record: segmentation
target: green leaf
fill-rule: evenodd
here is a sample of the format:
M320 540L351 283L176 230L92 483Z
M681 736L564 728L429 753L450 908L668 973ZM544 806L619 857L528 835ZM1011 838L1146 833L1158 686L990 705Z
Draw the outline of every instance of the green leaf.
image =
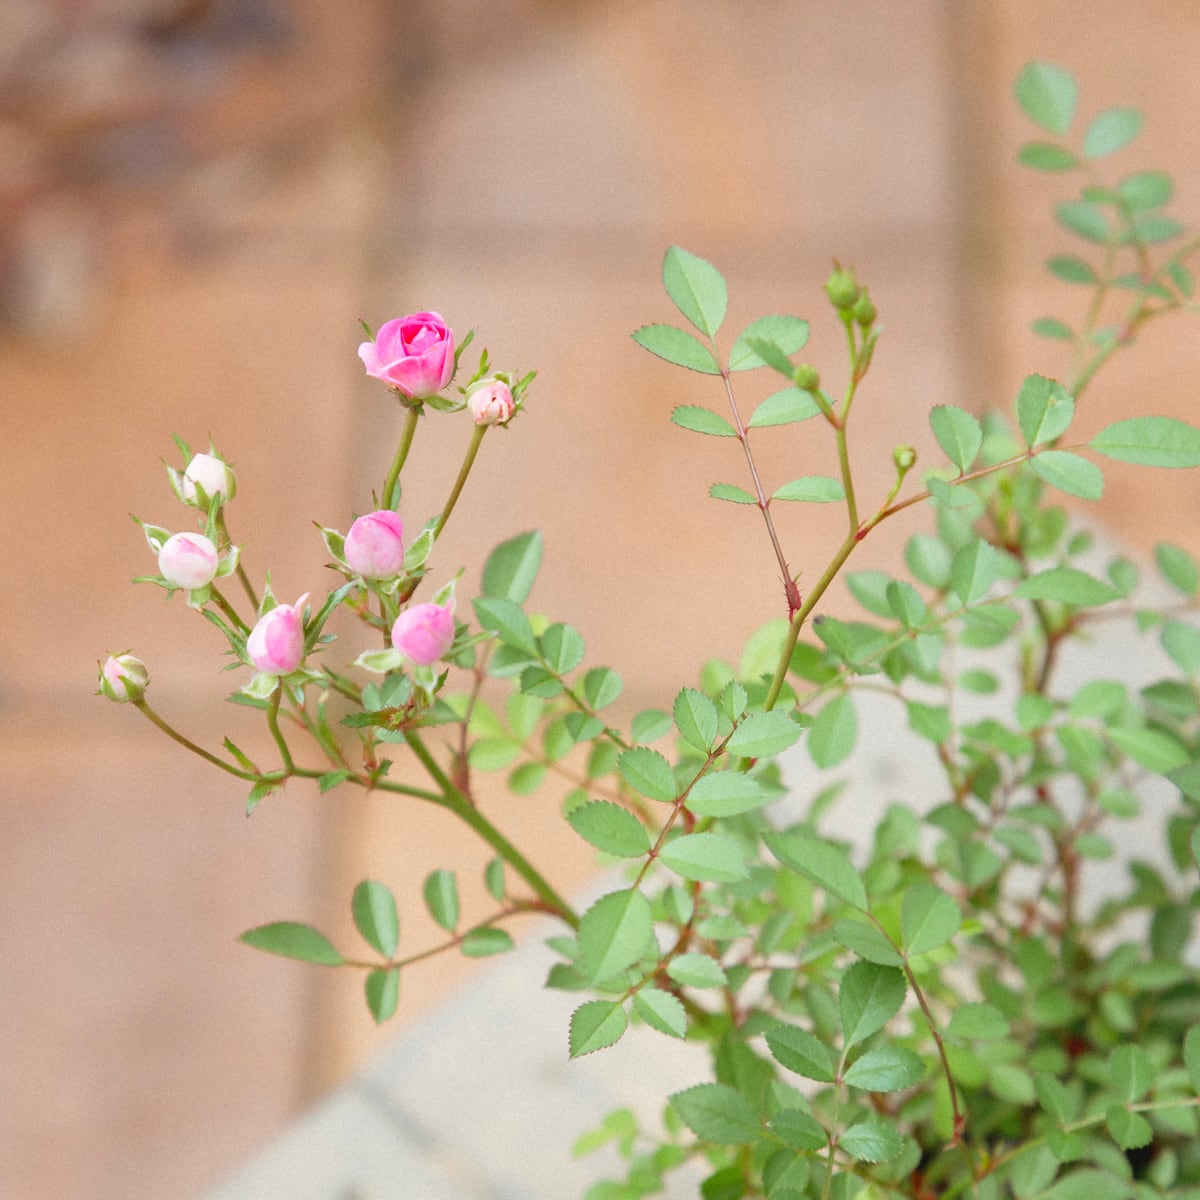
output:
M1105 604L1117 598L1119 594L1111 586L1076 568L1061 566L1041 571L1024 579L1016 588L1014 594L1020 597L1038 600L1049 600L1081 607L1089 607Z
M497 635L501 641L531 655L537 655L537 647L528 618L517 602L504 598L479 597L472 602L478 622L483 629Z
M1022 164L1036 170L1048 172L1060 172L1072 170L1080 164L1076 155L1066 148L1056 144L1038 141L1026 143L1021 146L1018 152L1018 161Z
M248 945L264 951L286 957L320 965L340 966L344 960L326 937L314 928L302 923L282 921L263 925L247 931L241 935L239 940Z
M1135 214L1163 206L1170 201L1174 193L1174 183L1171 177L1163 171L1149 170L1134 173L1122 179L1117 185L1116 193L1129 211Z
M1076 201L1059 204L1055 209L1056 220L1066 229L1095 244L1103 245L1109 242L1112 237L1112 231L1106 211L1097 204L1087 201Z
M1194 597L1200 592L1200 565L1188 551L1172 543L1158 542L1155 547L1155 558L1159 570L1168 584L1185 596Z
M586 701L595 711L613 703L620 695L623 688L621 677L609 667L597 667L589 670L583 677L583 690Z
M813 396L794 387L779 390L761 402L747 423L748 427L755 428L776 426L804 421L820 413L820 408Z
M1034 374L1024 380L1016 401L1018 424L1029 448L1058 439L1069 427L1074 415L1074 401L1062 385L1046 377Z
M662 272L663 283L669 296L683 315L702 333L711 338L715 336L724 319L728 298L725 280L712 264L676 246L671 246L665 253Z
M641 327L632 334L634 340L655 355L671 363L702 373L715 375L720 374L720 369L711 352L692 335L676 327L663 324L652 324Z
M849 692L843 692L826 703L819 712L809 732L806 744L815 766L824 769L829 769L844 761L852 753L858 734L858 720L854 702Z
M1140 1114L1132 1111L1120 1104L1113 1104L1106 1109L1105 1116L1106 1126L1119 1147L1124 1150L1134 1149L1148 1145L1153 1139L1153 1131L1148 1121Z
M1123 727L1111 727L1106 734L1118 748L1140 765L1159 774L1165 774L1186 764L1190 757L1187 751L1174 737L1162 730L1151 728Z
M1040 453L1029 460L1030 468L1043 480L1067 494L1091 501L1099 500L1102 496L1104 483L1102 472L1093 462L1069 451L1049 450Z
M1143 127L1144 119L1140 111L1131 107L1114 107L1102 111L1090 123L1084 137L1083 152L1090 160L1102 157L1121 149L1137 137Z
M823 503L842 501L845 497L844 487L841 481L832 477L816 475L797 478L783 485L773 493L770 500L799 501Z
M486 560L482 577L482 595L492 599L505 599L520 604L527 599L537 575L541 563L543 540L540 532L531 531L508 540L495 547Z
M1062 1177L1041 1195L1040 1200L1126 1200L1131 1191L1131 1184L1126 1180L1102 1170L1093 1168L1082 1168Z
M832 1048L808 1031L793 1026L781 1024L767 1030L765 1037L771 1056L788 1070L807 1078L820 1082L832 1082L835 1074L835 1064Z
M617 760L617 768L622 779L639 794L664 803L672 803L678 794L673 770L663 755L649 747L637 746L623 752Z
M1075 335L1069 326L1056 318L1039 318L1032 323L1031 328L1036 335L1056 340L1067 341L1073 340Z
M721 818L733 816L762 807L772 798L757 780L738 771L720 771L707 773L693 784L687 798L687 807L694 815Z
M892 1126L877 1120L867 1120L851 1126L842 1133L838 1140L838 1147L857 1160L873 1163L887 1162L898 1156L904 1150L904 1140Z
M1065 282L1078 284L1093 285L1097 284L1098 278L1093 268L1085 261L1075 256L1055 256L1047 262L1048 269L1057 277Z
M652 986L644 986L635 993L633 999L633 1010L650 1026L660 1032L678 1038L684 1038L687 1030L686 1010L679 998L668 992Z
M708 882L731 883L746 878L748 871L744 856L738 842L731 837L711 832L700 832L676 837L665 845L659 853L659 861L688 880Z
M459 921L460 909L456 878L453 871L445 869L433 870L426 878L423 887L423 896L427 909L437 924L447 930L453 932Z
M943 541L926 534L914 534L908 540L905 547L905 563L914 578L930 587L941 590L950 583L951 553Z
M684 405L674 408L671 417L671 422L682 428L708 435L723 437L737 437L737 432L732 425L720 415L702 406Z
M884 1027L900 1009L906 993L906 984L903 972L897 968L861 961L853 964L844 973L838 992L838 1003L844 1044L847 1048L867 1038Z
M783 315L769 315L756 319L739 334L731 351L729 364L731 370L746 370L768 365L751 346L752 341L767 341L785 357L797 352L807 343L809 332L809 322L799 318Z
M717 1083L704 1083L670 1096L670 1103L686 1126L701 1140L721 1145L747 1144L758 1140L763 1132L755 1110L741 1093L728 1085Z
M504 899L506 890L503 859L496 857L489 861L485 868L483 877L487 892L498 902Z
M905 891L901 911L901 929L904 946L909 957L914 957L936 949L952 940L962 926L962 916L956 901L929 882L919 881Z
M639 959L652 939L652 914L649 902L643 894L634 887L607 894L594 903L582 917L577 935L580 948L579 967L587 983L591 984L611 977L626 969Z
M619 858L641 857L650 850L649 834L636 816L616 803L594 799L570 811L567 817L568 822L583 839L598 849Z
M952 559L950 572L952 588L964 605L970 605L983 598L1000 574L1000 562L998 552L989 543L977 538L957 551Z
M946 1030L951 1036L969 1040L996 1040L1007 1037L1010 1031L1009 1021L997 1007L985 1002L969 1002L957 1006L952 1013Z
M484 957L506 952L514 948L513 939L505 930L490 926L478 926L468 931L458 947L463 955L469 957Z
M757 499L747 491L735 485L718 483L710 486L709 494L712 498L730 501L735 503L757 505Z
M569 1057L574 1059L614 1044L622 1037L628 1026L628 1017L620 1001L596 999L585 1002L575 1009L570 1020L569 1039Z
M867 961L894 966L903 966L904 957L886 935L877 927L855 919L841 919L833 923L832 934L837 942Z
M924 1073L924 1065L920 1057L910 1050L896 1046L881 1046L866 1052L851 1065L842 1078L848 1085L872 1092L893 1092L912 1086L921 1080Z
M799 739L802 729L788 713L777 710L766 712L750 712L735 729L726 746L731 754L752 758L770 757L787 749Z
M397 966L387 969L381 968L368 971L364 981L364 989L367 1006L376 1024L382 1024L393 1016L398 1006L400 970Z
M929 422L940 447L963 474L971 467L981 448L983 437L982 428L977 418L964 410L952 405L945 404L934 406L929 415Z
M868 908L866 889L861 877L843 851L809 832L794 831L786 833L768 833L763 835L763 841L774 856L784 865L820 886L831 895L862 911Z
M795 1150L812 1152L820 1150L828 1143L828 1136L823 1128L812 1116L800 1109L794 1108L784 1108L774 1115L769 1122L770 1127L785 1145Z
M1183 1048L1184 1061L1188 1079L1193 1091L1200 1095L1200 1025L1191 1027L1184 1039Z
M390 959L394 954L398 945L399 925L396 902L390 890L382 884L369 880L363 880L356 886L352 900L352 913L356 927L365 940L381 954Z
M676 982L686 987L705 989L724 987L728 982L727 977L719 962L709 955L697 952L674 955L667 964L667 975Z
M1161 416L1146 416L1122 420L1105 427L1087 443L1094 450L1112 459L1142 465L1177 468L1200 466L1200 430L1179 419Z
M1126 1103L1139 1101L1150 1089L1154 1081L1155 1069L1146 1051L1136 1044L1123 1044L1114 1049L1109 1059L1109 1071L1114 1086Z
M1077 87L1069 71L1052 63L1034 61L1025 65L1014 82L1014 94L1018 104L1028 117L1042 128L1054 134L1063 135L1068 132L1074 116L1077 100Z
M718 714L714 703L707 696L695 689L684 687L676 696L673 707L674 720L682 738L690 745L703 753L707 753L714 745L718 730Z

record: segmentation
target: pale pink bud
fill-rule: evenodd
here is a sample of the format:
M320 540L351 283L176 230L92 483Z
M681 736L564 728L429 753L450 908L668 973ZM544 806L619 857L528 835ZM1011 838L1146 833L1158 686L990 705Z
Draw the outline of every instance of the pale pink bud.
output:
M398 615L392 630L392 646L413 663L427 665L437 661L448 651L454 640L455 625L452 607L431 603L420 603L407 608Z
M373 342L363 342L357 351L368 374L385 382L410 399L418 399L432 395L448 385L454 370L454 337L439 314L432 312L421 312L386 322L380 327Z
M404 564L403 526L400 517L392 510L379 510L362 516L354 521L345 539L343 552L345 561L355 573L369 579L388 579L400 573Z
M160 574L173 586L190 591L205 587L214 579L218 568L218 554L215 546L206 536L195 533L176 533L166 540L159 552L158 563Z
M293 605L279 605L265 613L256 623L247 640L247 654L253 664L261 673L278 676L290 674L300 666L304 656L304 634L302 620L303 607L308 598L307 592Z
M205 453L197 453L190 460L180 480L180 488L183 498L189 502L198 500L196 484L200 486L210 500L219 493L225 502L233 498L236 488L235 477L230 467L221 458Z
M148 670L142 661L130 653L107 657L99 671L99 692L117 703L141 700L149 681Z
M505 423L512 417L515 407L513 397L509 386L501 380L492 379L483 381L472 389L467 398L468 407L477 425L484 426Z

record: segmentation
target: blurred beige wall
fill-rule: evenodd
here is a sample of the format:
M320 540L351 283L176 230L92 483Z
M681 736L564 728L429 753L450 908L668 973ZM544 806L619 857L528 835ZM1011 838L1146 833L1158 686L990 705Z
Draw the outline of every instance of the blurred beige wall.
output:
M742 480L735 448L670 426L674 404L722 402L713 381L665 367L630 342L637 324L673 318L658 281L662 249L674 241L714 261L729 277L731 330L768 311L811 318L810 359L840 380L839 333L819 290L834 255L858 267L887 327L860 409L856 464L868 495L887 489L894 443L931 444L923 414L931 404L1007 405L1027 371L1063 372L1062 350L1027 333L1031 318L1079 303L1041 264L1069 244L1047 216L1063 186L1015 167L1015 147L1032 133L1010 102L1011 79L1030 57L1061 61L1080 77L1084 111L1130 102L1147 110L1145 137L1119 164L1162 166L1177 175L1180 212L1200 214L1199 19L1191 2L980 0L659 0L557 4L544 0L143 3L18 4L0 10L0 314L0 437L8 578L3 591L3 974L0 1193L28 1198L192 1196L463 976L464 965L440 959L405 978L400 1018L381 1033L369 1026L357 978L259 956L235 943L243 928L288 916L348 937L348 896L358 877L382 878L402 897L405 946L430 945L418 894L427 870L457 864L474 879L487 856L433 811L293 786L244 819L244 790L91 693L96 658L131 647L150 663L154 706L202 744L261 739L247 713L225 706L219 635L176 600L126 582L153 565L129 512L166 525L180 518L159 461L175 462L172 431L199 445L211 436L239 470L231 527L252 572L287 598L324 587L324 552L310 522L346 527L385 474L398 422L394 403L360 372L357 323L435 307L460 331L475 326L499 365L540 370L526 416L489 440L434 564L439 579L466 564L468 589L489 546L533 525L545 530L547 556L534 605L584 631L592 659L626 675L628 709L665 703L711 653L736 658L747 631L783 610L777 573L753 512L705 498L709 482ZM1152 329L1096 386L1081 421L1087 430L1130 410L1192 417L1195 326L1182 319ZM1112 471L1103 515L1140 551L1165 534L1200 552L1197 478ZM489 801L502 829L533 842L557 885L585 879L590 856L557 818L559 797L550 786L532 798ZM414 526L439 505L466 440L462 424L429 421L415 448L403 514ZM795 567L812 576L840 535L840 516L797 509L778 518ZM761 439L761 467L776 481L827 468L793 430ZM915 510L862 548L858 566L891 563L922 516ZM744 386L748 406L773 387L752 375Z

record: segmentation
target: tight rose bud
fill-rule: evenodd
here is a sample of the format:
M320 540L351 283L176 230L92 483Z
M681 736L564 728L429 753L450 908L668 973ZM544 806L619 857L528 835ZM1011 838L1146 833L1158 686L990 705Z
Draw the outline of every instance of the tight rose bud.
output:
M180 480L180 490L185 501L194 502L198 500L197 485L202 489L210 500L219 494L224 502L232 499L236 489L235 477L229 466L221 458L205 453L197 453L190 460Z
M412 662L421 665L431 664L443 656L453 643L455 632L453 612L449 606L444 607L433 603L420 603L406 609L399 614L392 628L392 646Z
M148 670L143 662L130 653L107 657L99 671L99 692L117 703L141 700L149 681Z
M218 568L218 553L212 542L204 535L193 533L176 533L167 539L159 552L158 563L160 574L172 586L190 591L205 587L214 579Z
M247 640L247 654L254 666L262 673L278 676L290 674L300 666L304 656L304 635L302 621L303 607L308 598L307 592L293 605L279 605L265 613L256 623Z
M855 275L852 269L844 269L835 261L835 267L824 286L830 301L837 310L844 311L851 309L858 298L859 290Z
M454 339L440 315L433 312L421 312L387 322L379 328L374 342L363 342L357 351L368 374L392 386L409 399L418 399L432 395L447 385L454 371Z
M467 404L475 423L480 426L486 426L505 423L512 417L515 407L513 397L509 386L501 380L489 379L481 381L473 386L467 397Z
M392 510L379 510L359 517L353 522L345 539L343 552L345 561L355 573L367 579L385 579L393 577L402 571L404 564L403 526L400 517Z

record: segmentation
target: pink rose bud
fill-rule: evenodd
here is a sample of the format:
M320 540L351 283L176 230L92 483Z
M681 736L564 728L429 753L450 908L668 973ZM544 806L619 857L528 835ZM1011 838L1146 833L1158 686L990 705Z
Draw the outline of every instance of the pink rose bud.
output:
M117 703L135 702L141 699L149 683L148 671L143 661L127 653L116 656L109 656L100 668L99 679L99 692Z
M256 623L247 640L247 654L253 665L261 672L275 676L287 675L298 669L304 657L304 634L302 620L303 607L309 596L307 592L293 605L279 605L265 613Z
M353 522L345 539L343 552L345 561L355 573L367 579L388 579L400 573L404 565L403 527L400 517L392 510L379 510L359 517Z
M428 665L438 660L448 651L454 640L455 626L452 608L430 603L420 603L406 609L399 614L392 628L392 646L412 662L421 665Z
M218 553L212 542L204 535L193 533L176 533L167 539L158 553L158 564L160 573L172 586L190 591L205 587L214 579L218 568Z
M390 385L410 399L418 399L432 395L448 384L454 371L454 338L438 313L421 312L387 322L379 328L374 342L364 342L359 346L358 353L368 374Z
M468 407L477 425L484 426L506 423L512 416L515 408L513 397L509 386L501 380L492 379L483 381L472 389L467 398Z
M230 467L221 458L205 453L197 453L191 458L180 481L182 495L186 501L197 501L197 484L210 499L219 494L225 502L233 498L236 488L235 477Z

